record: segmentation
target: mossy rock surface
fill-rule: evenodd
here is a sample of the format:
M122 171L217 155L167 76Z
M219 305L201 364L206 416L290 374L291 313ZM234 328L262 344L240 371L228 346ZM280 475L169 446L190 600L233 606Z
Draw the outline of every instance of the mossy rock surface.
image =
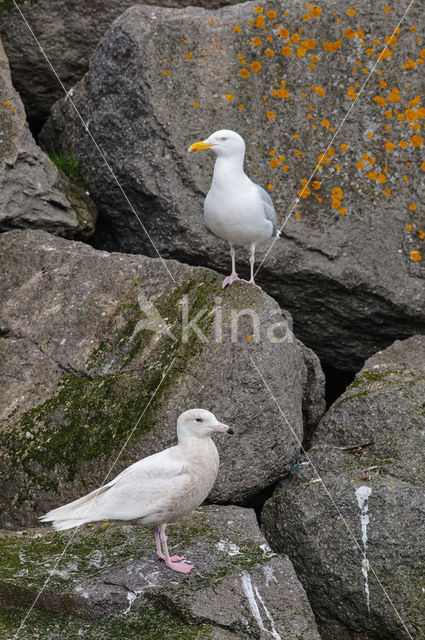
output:
M1 560L0 571L0 627L8 638L14 634L37 594L42 590L34 609L27 619L19 635L20 640L32 638L35 631L47 640L64 637L111 638L170 638L207 639L262 638L264 633L295 640L319 640L316 625L305 594L287 557L272 553L258 529L254 512L244 508L210 506L195 511L189 519L169 526L169 544L174 553L182 553L197 566L187 577L173 572L155 556L152 530L137 525L112 523L87 526L77 531L58 534L46 529L33 529L22 532L1 532L0 537ZM256 618L256 605L261 613Z
M273 548L286 551L294 562L324 630L326 640L333 637L335 623L341 624L350 633L379 640L404 640L425 636L425 616L422 604L424 584L421 568L425 561L423 538L424 518L425 462L423 440L425 429L424 397L425 393L425 336L415 336L404 341L399 341L369 359L354 381L324 416L314 436L309 454L287 479L282 480L263 512L264 531Z
M0 450L2 525L8 528L37 524L37 516L54 507L77 498L104 483L134 461L176 443L176 418L188 408L205 407L236 429L237 439L216 438L222 462L211 500L243 504L279 478L295 462L306 425L311 431L323 413L324 379L317 357L295 338L276 303L264 293L241 282L222 292L220 276L210 270L141 256L101 252L83 244L54 237L46 233L25 231L4 233L0 239L2 255L2 313L0 344L3 370L2 439ZM285 411L294 433L290 431L254 366L251 357L266 377L273 393Z

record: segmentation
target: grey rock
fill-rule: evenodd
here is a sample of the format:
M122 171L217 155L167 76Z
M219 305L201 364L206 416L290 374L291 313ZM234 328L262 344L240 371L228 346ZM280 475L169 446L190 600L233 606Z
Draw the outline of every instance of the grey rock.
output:
M259 531L254 511L233 506L220 507L210 506L195 511L190 518L170 527L170 543L197 566L188 576L175 575L155 556L152 530L135 525L88 526L77 531L58 564L57 551L71 540L71 534L60 535L44 529L0 533L1 562L0 567L0 604L3 609L16 611L25 607L55 567L23 631L22 640L31 637L38 622L43 631L42 638L74 637L77 628L83 629L83 637L145 639L214 638L218 640L249 638L284 640L321 640L305 593L288 558L272 553ZM16 629L8 627L9 634Z
M425 633L425 613L421 603L423 596L423 581L420 568L425 560L423 541L425 517L424 403L425 383L425 336L415 336L402 342L398 341L370 359L347 390L323 418L314 435L308 457L280 484L262 512L264 531L272 548L286 552L293 562L310 598L313 609L320 620L323 638L366 638L402 640L423 637ZM335 633L339 626L346 628L346 634Z
M64 0L27 0L19 3L19 7L41 46L47 55L61 81L68 91L87 71L90 58L96 46L113 21L117 17L126 9L136 4L135 0L123 0L118 3L114 0L92 0L89 4L84 0L74 0L72 5ZM50 114L50 109L54 102L63 97L63 90L17 9L13 7L11 0L6 0L0 10L0 30L10 62L14 84L20 93L30 120L38 126L45 121ZM168 0L156 0L145 4L162 4L179 7L195 4L213 9L226 4L232 4L234 0Z
M36 517L48 509L75 498L98 486L121 448L127 442L113 475L138 459L176 443L176 419L183 410L197 406L208 408L237 431L234 437L215 438L222 459L218 478L209 500L245 504L280 477L297 459L305 423L310 431L313 415L317 421L324 410L324 379L317 358L294 337L276 302L264 293L242 282L222 292L220 276L207 269L140 256L95 251L92 247L37 231L14 231L0 236L1 273L0 298L2 302L0 332L2 375L2 438L0 449L2 527L13 527L36 523ZM197 318L199 336L191 328L185 333L183 319L186 312L190 322ZM255 365L266 379L270 392L264 385ZM285 413L285 419L277 407L270 391Z
M77 236L86 237L94 233L95 208L81 188L72 185L64 174L60 173L56 167L47 156L36 144L29 130L26 120L24 108L19 95L12 86L7 58L0 39L0 93L2 100L0 107L0 231L18 228L37 228L68 237Z
M255 13L256 3L247 3L210 12L201 8L173 9L133 6L114 22L95 50L87 75L74 88L74 101L162 255L228 272L230 261L227 244L210 235L202 219L202 204L211 180L214 157L206 152L187 154L188 145L223 127L237 130L247 141L246 171L262 186L272 185L279 226L286 225L258 273L259 282L294 318L297 335L326 362L337 369L357 371L369 356L398 339L425 332L425 260L412 260L423 256L425 181L421 179L423 162L421 128L423 80L417 33L424 31L425 12L414 2L398 36L387 48L389 57L380 63L354 105L353 98L382 51L384 41L394 29L406 8L396 3L387 14L382 3L360 3L351 17L337 0L326 0L317 10L300 4L268 3L271 18ZM96 238L99 248L153 254L152 246L114 183L68 102L58 102L42 134L45 146L54 143L74 150L83 157L83 173L102 212ZM308 179L330 144L330 149L304 195L293 209L304 180ZM238 267L247 274L247 252L238 251ZM261 63L261 70L253 72L252 63ZM257 254L261 261L270 244ZM340 133L333 137L345 117Z

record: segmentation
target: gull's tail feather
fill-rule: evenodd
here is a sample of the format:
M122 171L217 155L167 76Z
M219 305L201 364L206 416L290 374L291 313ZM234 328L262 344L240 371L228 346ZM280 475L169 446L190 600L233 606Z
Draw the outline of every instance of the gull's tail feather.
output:
M39 519L43 522L52 522L52 525L56 531L60 531L76 527L89 522L89 520L79 519L68 519L52 521L47 519L43 519L43 517Z
M103 514L98 513L96 498L110 488L110 483L72 502L52 510L45 514L38 519L42 522L51 522L54 528L59 531L75 527L91 521L100 520L104 518Z

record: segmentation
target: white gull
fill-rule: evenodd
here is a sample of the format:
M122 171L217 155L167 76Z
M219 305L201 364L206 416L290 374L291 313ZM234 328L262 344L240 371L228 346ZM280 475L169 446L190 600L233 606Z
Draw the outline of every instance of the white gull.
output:
M210 436L216 432L234 433L230 427L218 421L212 413L204 409L195 408L184 412L179 417L177 423L178 444L174 446L140 460L127 468L109 483L74 501L51 511L39 519L44 522L52 522L55 530L63 530L79 526L92 521L140 519L142 525L153 525L158 557L164 560L168 567L181 573L189 573L195 566L185 562L182 556L169 556L165 531L166 523L178 520L188 515L205 500L213 486L218 472L219 458L217 449Z

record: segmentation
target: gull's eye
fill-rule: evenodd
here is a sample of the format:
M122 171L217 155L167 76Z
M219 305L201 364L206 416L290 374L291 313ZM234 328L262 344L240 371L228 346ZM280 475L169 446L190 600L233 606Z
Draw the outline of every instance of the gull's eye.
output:
M221 137L220 140L222 141L226 141L227 139L227 137Z
M195 419L197 423L198 421L198 423L201 422L202 422L202 418L199 418L199 417Z

